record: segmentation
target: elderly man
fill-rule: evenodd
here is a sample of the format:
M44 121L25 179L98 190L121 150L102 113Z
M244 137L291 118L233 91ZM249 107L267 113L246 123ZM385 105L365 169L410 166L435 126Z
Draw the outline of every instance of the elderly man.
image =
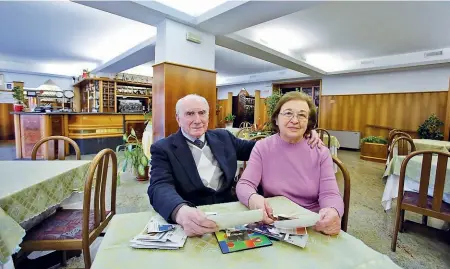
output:
M151 205L166 221L179 223L184 229L188 236L199 235L216 231L216 224L212 221L208 220L203 212L196 208L196 206L237 201L236 196L231 192L234 182L238 160L247 161L256 142L238 139L228 131L223 129L208 130L209 106L205 98L197 95L188 95L178 100L176 107L176 119L180 128L178 132L158 141L151 146L151 177L148 192ZM320 140L315 132L309 142L312 146L316 146Z

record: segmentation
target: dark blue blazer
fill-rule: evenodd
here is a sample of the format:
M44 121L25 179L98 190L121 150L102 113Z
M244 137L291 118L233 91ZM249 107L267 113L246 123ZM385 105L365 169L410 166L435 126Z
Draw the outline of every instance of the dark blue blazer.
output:
M255 144L255 141L248 141L239 139L225 129L217 129L213 130L208 130L205 135L206 140L224 175L223 182L220 188L216 191L210 188L205 187L199 176L194 159L187 143L186 139L180 129L178 132L156 142L151 147L151 160L150 183L148 190L150 202L154 209L167 221L172 222L171 217L172 212L180 203L185 203L191 206L195 206L228 202L237 201L237 197L232 191L232 189L237 168L237 161L247 161Z

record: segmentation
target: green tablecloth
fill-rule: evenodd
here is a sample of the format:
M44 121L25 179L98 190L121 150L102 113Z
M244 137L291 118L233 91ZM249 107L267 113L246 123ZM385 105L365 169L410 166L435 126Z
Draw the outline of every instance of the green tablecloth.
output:
M340 148L340 144L336 137L331 135L330 147ZM330 138L326 135L324 135L323 139L323 143L326 145L328 145L328 140Z
M407 168L405 172L406 177L417 182L420 182L421 173L422 165L422 156L414 156L408 163ZM389 162L384 174L383 177L388 176L392 174L400 176L400 171L402 163L406 156L401 156L395 155L391 161ZM432 156L432 164L430 174L430 186L434 186L435 180L437 161L437 156ZM450 180L445 180L444 191L446 193L450 193ZM447 163L446 178L450 178L450 162Z
M20 224L44 212L51 207L61 203L65 199L69 197L75 190L82 190L87 172L91 161L68 161L0 161L0 170L2 174L0 178L0 221L1 225L0 236L0 262L4 263L21 242L24 232Z
M159 269L170 268L246 268L279 268L281 265L286 268L341 268L345 269L356 268L399 268L386 256L370 248L361 241L342 231L338 236L327 236L308 228L309 240L307 247L303 249L286 243L274 241L273 246L265 247L228 254L222 254L214 235L208 234L201 237L188 238L184 248L177 250L160 250L134 249L129 246L129 241L141 231L152 215L157 214L153 212L147 212L115 215L111 222L105 237L102 242L91 269L119 269L128 268L139 269L154 266ZM292 214L296 213L303 214L315 214L282 197L270 198L270 202L276 214ZM220 204L200 207L200 210L218 212L233 212L247 210L241 203Z
M413 139L413 141L416 147L416 150L434 150L449 151L450 149L450 142L448 141L442 141L426 139Z

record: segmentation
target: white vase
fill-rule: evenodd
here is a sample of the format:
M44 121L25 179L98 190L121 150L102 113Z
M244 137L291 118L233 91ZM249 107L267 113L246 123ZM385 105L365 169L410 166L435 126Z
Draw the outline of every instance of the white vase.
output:
M233 122L227 122L225 125L226 129L232 129L233 127Z

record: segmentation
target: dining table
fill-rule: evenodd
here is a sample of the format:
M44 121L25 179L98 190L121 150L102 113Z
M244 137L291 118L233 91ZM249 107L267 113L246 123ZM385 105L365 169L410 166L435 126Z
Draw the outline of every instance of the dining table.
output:
M66 160L62 161L58 160L51 161L43 160L30 161L30 160L17 160L13 161L0 161L0 170L2 174L0 180L0 269L9 268L14 268L11 256L15 253L20 250L19 246L27 230L32 227L32 223L44 212L51 208L60 204L75 192L83 190L85 180L91 161L79 160Z
M414 144L416 148L416 150L437 150L447 152L450 150L450 141L433 140L429 139L413 139Z
M307 244L304 248L295 246L285 242L273 241L272 246L257 248L226 254L222 254L216 238L213 233L195 237L189 237L182 248L174 250L150 249L135 249L130 246L130 240L141 232L152 217L158 214L153 210L145 212L122 214L115 215L111 221L106 234L93 261L91 269L121 269L125 268L142 269L153 266L159 269L172 268L231 268L235 269L264 268L272 269L281 267L288 268L339 268L346 269L367 268L381 268L386 269L400 268L387 256L372 249L363 242L347 233L342 231L337 235L331 236L317 232L311 227L307 228L308 238ZM317 214L298 205L284 197L273 197L267 199L276 214L294 215L299 218ZM204 212L229 213L240 212L248 210L245 206L238 202L201 206L197 207Z

